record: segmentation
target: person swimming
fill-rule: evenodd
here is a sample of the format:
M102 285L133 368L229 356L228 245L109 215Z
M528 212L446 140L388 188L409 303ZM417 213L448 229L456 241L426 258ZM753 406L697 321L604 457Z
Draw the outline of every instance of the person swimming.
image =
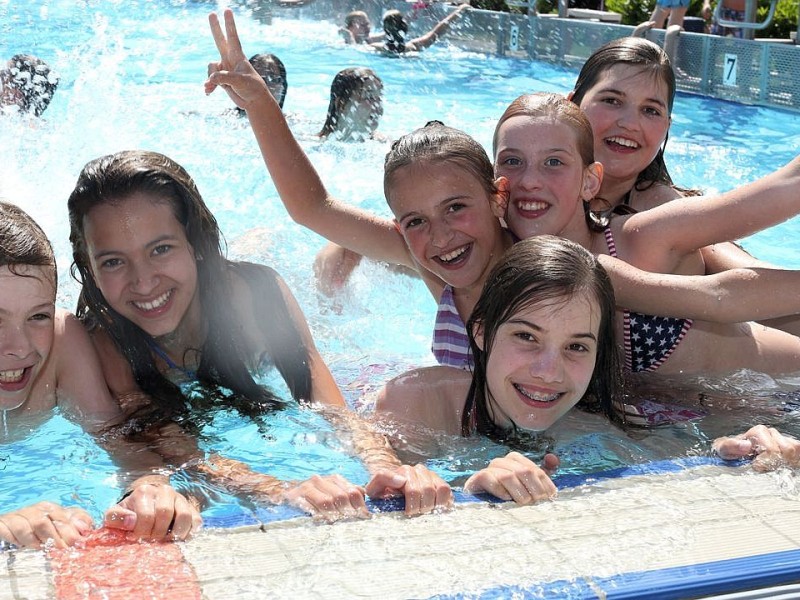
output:
M16 54L7 61L5 68L0 69L0 107L7 111L13 109L22 114L31 114L37 117L43 113L49 105L58 86L59 77L44 60L29 54Z

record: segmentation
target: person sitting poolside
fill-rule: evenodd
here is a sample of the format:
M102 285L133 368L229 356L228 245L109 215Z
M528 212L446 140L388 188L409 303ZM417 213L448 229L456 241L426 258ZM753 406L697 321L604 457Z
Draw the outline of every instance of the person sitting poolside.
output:
M59 82L59 78L47 63L34 55L24 54L16 54L9 59L4 69L0 70L0 109L7 110L6 106L23 114L32 114L38 117L45 111L51 101Z
M346 44L370 44L379 42L383 40L385 36L384 32L373 34L371 32L371 24L367 15L364 11L351 11L345 18L345 26L340 28L339 32L342 36Z
M430 31L423 35L408 41L406 39L409 27L405 18L399 10L390 10L385 13L383 19L383 27L385 35L385 41L371 44L372 47L389 55L399 55L411 52L418 52L430 46L438 40L439 36L445 33L453 21L463 14L470 6L467 2L460 5L451 13L434 26Z
M709 32L713 35L728 37L744 38L744 30L740 28L736 28L724 27L718 23L711 6L711 0L704 0L702 11L702 15L707 22L711 20L710 30ZM747 22L744 0L717 0L723 3L720 9L720 17L726 21Z

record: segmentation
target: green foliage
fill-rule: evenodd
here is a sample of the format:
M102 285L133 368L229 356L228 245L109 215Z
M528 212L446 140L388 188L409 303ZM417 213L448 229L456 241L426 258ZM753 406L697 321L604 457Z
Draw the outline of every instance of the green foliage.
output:
M768 38L790 38L790 32L797 30L798 10L798 4L800 0L778 0L776 11L771 25L763 30L757 30L756 36ZM648 20L655 7L656 0L605 0L605 9L622 14L622 24L634 26ZM524 13L524 9L510 8L506 5L505 0L471 0L472 7L498 11ZM535 0L538 12L544 14L557 12L557 0ZM703 0L691 0L687 12L688 16L702 16ZM759 22L765 20L770 4L770 0L758 0L758 16ZM718 0L712 0L713 7Z
M778 38L789 39L791 31L797 31L798 13L798 0L778 0L776 11L771 24L765 29L756 31L756 37ZM768 0L759 0L758 13L758 21L764 21L768 13L770 4Z
M649 19L655 5L655 0L606 0L605 5L606 10L622 14L622 24L635 26Z

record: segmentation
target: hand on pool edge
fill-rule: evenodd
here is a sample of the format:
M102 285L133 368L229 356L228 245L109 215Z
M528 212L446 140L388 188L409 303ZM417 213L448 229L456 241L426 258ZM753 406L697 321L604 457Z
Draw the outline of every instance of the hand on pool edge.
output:
M739 436L721 437L714 440L712 448L723 460L732 460L753 457L752 466L756 471L765 472L774 470L782 466L795 467L800 467L800 441L790 436L780 433L777 429L758 424Z
M493 459L488 466L472 475L464 485L464 490L472 494L485 492L503 500L513 501L521 505L533 504L545 500L553 499L557 493L557 489L551 478L560 465L559 460L554 454L546 454L540 467L519 452L511 452L505 456Z
M282 494L282 500L287 503L309 513L316 520L321 520L330 523L343 519L360 518L368 518L370 514L366 506L364 488L353 484L339 474L323 476L315 475L306 480L287 484Z
M448 483L424 465L418 464L414 466L408 465L401 465L392 470L382 470L376 473L367 484L366 489L367 495L372 498L384 498L398 496L403 496L405 500L405 516L414 516L428 513L438 510L448 510L452 508L454 501L452 491Z
M0 539L21 548L40 548L47 544L52 544L57 548L65 548L85 539L93 529L92 517L85 510L75 507L64 507L47 501L43 501L27 507L0 515Z
M188 499L167 483L161 482L150 483L139 480L129 492L117 504L106 511L103 524L108 528L126 531L128 541L172 541L185 540L202 526L202 519L198 507L192 499Z

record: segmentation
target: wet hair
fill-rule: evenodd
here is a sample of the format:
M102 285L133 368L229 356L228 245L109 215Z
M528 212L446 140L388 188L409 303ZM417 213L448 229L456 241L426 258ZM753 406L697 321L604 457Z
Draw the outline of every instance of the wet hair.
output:
M325 138L341 128L341 124L350 116L344 112L348 103L354 96L362 91L368 83L374 84L379 90L383 90L383 83L376 73L371 69L364 67L345 68L338 72L332 81L330 95L330 100L325 123L318 135Z
M155 340L146 332L113 310L98 287L90 266L84 229L86 217L95 206L124 203L134 193L148 194L154 201L167 203L183 228L196 257L198 290L203 319L207 324L207 335L200 352L200 363L197 373L198 382L224 395L223 389L233 393L224 400L243 414L254 416L283 405L275 395L255 382L246 365L252 362L253 350L246 347L241 325L230 307L229 293L231 277L235 273L249 285L254 305L268 307L272 318L258 320L267 346L264 358L271 360L285 380L293 397L299 400L311 400L311 379L308 350L294 323L280 289L278 275L268 267L226 260L223 253L221 233L213 215L207 207L189 174L178 164L162 154L136 150L120 152L93 160L84 167L68 200L70 235L73 251L72 274L82 286L77 313L91 327L101 327L106 330L131 366L137 385L153 399L163 415L170 416L186 409L187 399L176 385L159 372L154 357Z
M569 126L574 133L577 147L583 163L584 168L594 162L594 142L593 133L590 121L582 109L575 103L567 100L564 96L552 93L542 92L519 96L509 105L500 118L496 126L493 138L493 155L497 155L497 144L500 127L508 120L514 117L523 116L539 119L546 119ZM583 207L587 225L593 230L603 230L607 224L607 219L590 211L590 202L583 200Z
M408 28L408 24L401 12L395 9L386 12L383 17L383 27L385 34L385 46L386 50L392 53L402 54L405 50Z
M360 21L365 21L369 24L369 19L367 14L363 11L352 11L346 15L345 20L345 27L349 28L357 22Z
M421 128L417 129L395 141L386 156L384 166L384 191L386 198L390 202L394 176L400 168L419 163L428 164L440 162L447 162L455 164L471 174L479 181L488 194L493 194L497 191L492 163L482 145L462 131L446 126L439 121L431 121Z
M497 153L497 142L500 126L512 117L523 116L534 118L547 119L568 125L574 131L577 145L584 167L594 162L594 143L592 127L584 112L575 104L558 94L543 92L520 95L508 106L498 121L493 138L493 154Z
M27 54L15 54L9 61L7 66L3 71L5 78L4 84L22 92L21 99L20 112L27 113L32 113L36 116L40 116L50 104L59 82L59 78L47 63L38 57Z
M520 241L509 249L501 260L491 271L466 327L474 360L472 383L464 407L461 429L463 436L471 435L475 431L493 438L504 438L510 433L496 425L494 419L495 410L494 401L487 389L487 365L498 328L520 311L530 307L547 306L565 302L576 296L585 296L597 302L600 310L600 319L596 362L587 392L577 406L614 418L614 404L620 394L622 378L614 326L615 302L613 287L607 273L592 254L576 243L554 236L542 235ZM479 327L483 336L483 351L476 342L475 332ZM512 431L516 432L516 425L512 424Z
M0 199L0 267L8 267L9 271L20 276L31 276L21 268L32 266L52 269L52 281L54 292L57 284L57 269L55 257L50 241L39 225L24 211L13 204Z
M281 108L283 107L287 89L287 77L285 65L276 55L269 53L261 53L252 56L249 61L254 68L262 78L267 86L271 83L280 83L282 86L282 93L275 99ZM277 76L274 74L277 70Z
M572 101L580 105L587 92L594 87L604 72L617 65L630 65L638 68L643 72L649 72L655 81L661 80L667 87L668 95L667 102L669 113L672 112L676 90L675 75L668 56L660 46L646 39L637 37L624 37L610 42L597 49L585 62L579 74L574 87ZM668 138L668 133L654 160L638 175L634 188L640 190L647 189L656 183L673 186L672 180L668 172L664 159L664 151Z

